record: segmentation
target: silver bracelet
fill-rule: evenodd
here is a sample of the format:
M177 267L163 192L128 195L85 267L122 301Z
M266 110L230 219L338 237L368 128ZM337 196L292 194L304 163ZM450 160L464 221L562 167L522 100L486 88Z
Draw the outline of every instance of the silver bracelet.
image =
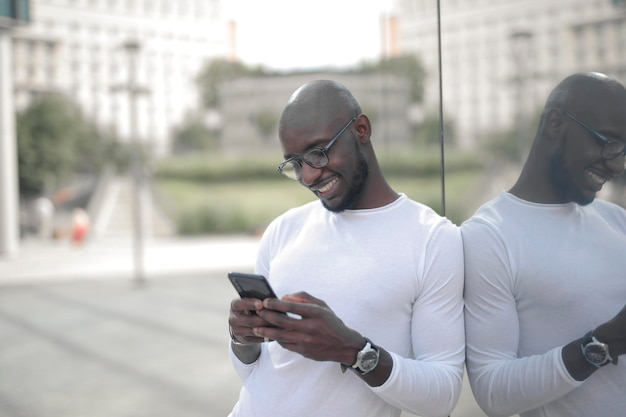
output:
M232 344L238 346L247 345L247 343L241 342L236 338L232 330L232 328L229 324L229 332Z

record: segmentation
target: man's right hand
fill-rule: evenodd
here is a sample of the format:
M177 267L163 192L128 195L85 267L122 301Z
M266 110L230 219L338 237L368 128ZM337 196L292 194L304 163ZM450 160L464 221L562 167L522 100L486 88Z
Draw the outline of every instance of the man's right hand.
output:
M269 326L270 324L258 315L257 312L263 309L263 305L262 300L247 298L242 299L235 299L231 301L229 320L228 321L233 342L231 344L234 354L244 363L249 364L256 361L261 351L260 343L266 341L262 338L254 335L253 328Z

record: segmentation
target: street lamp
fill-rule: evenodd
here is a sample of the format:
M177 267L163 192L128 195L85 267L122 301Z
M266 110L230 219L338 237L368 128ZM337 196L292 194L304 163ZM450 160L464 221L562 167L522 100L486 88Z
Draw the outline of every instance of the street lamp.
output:
M138 137L137 116L137 101L139 96L147 94L148 90L137 85L137 61L140 45L138 41L134 40L128 40L122 46L127 53L128 61L128 84L112 87L113 92L123 91L127 93L129 98L129 135L131 143L131 167L133 182L133 204L132 208L133 228L133 237L135 280L138 285L145 285L145 275L143 261L144 254L143 245L142 198L142 194L144 190L143 179L143 173L141 159L141 148Z
M0 208L0 253L11 256L17 254L19 246L18 183L17 152L15 121L15 116L13 104L13 86L11 68L12 63L11 40L10 32L8 28L0 26L0 196L3 202Z
M522 30L511 33L510 38L511 39L516 73L513 80L515 85L515 108L516 114L515 119L517 138L517 148L519 161L523 161L527 146L526 145L527 139L526 135L527 129L527 114L529 110L529 106L524 104L528 102L528 98L525 99L524 95L530 95L530 91L526 86L530 73L533 35L530 31Z

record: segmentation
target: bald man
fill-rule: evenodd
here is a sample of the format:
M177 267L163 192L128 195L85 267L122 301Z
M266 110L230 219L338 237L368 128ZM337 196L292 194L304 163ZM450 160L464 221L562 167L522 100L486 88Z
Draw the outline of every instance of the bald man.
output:
M483 206L461 226L465 253L466 352L468 376L478 403L489 416L507 416L519 414L524 417L618 416L626 413L626 364L617 362L626 349L626 209L595 198L606 182L624 173L626 126L626 90L618 81L599 73L578 73L565 78L552 92L546 102L532 147L518 180L511 188Z
M460 231L456 226L427 207L392 189L383 176L375 155L370 121L346 87L334 81L320 80L303 85L291 96L280 118L279 133L284 159L277 169L315 194L318 200L289 211L272 222L262 237L256 268L257 273L266 275L279 299L238 299L232 301L229 322L231 333L231 359L243 382L243 389L230 416L321 416L398 416L405 410L425 416L447 416L456 404L462 384L464 353L463 302L463 258Z

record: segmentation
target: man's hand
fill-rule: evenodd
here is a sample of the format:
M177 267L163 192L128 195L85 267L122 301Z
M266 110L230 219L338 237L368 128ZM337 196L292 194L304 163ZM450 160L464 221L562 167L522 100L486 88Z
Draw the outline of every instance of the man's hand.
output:
M263 302L257 299L245 298L243 299L236 299L231 302L229 320L228 320L232 338L239 343L232 343L233 351L240 360L247 364L254 362L258 357L261 350L260 343L264 342L264 338L255 335L252 329L272 325L266 321L258 314L263 308Z
M319 361L333 361L351 365L356 361L356 354L366 343L366 339L357 332L347 327L335 314L324 301L318 299L305 292L285 296L281 299L266 299L263 303L264 308L258 310L259 316L276 327L259 326L254 327L253 334L260 338L266 337L276 341L286 349L296 352L308 358ZM292 316L281 314L289 312Z

